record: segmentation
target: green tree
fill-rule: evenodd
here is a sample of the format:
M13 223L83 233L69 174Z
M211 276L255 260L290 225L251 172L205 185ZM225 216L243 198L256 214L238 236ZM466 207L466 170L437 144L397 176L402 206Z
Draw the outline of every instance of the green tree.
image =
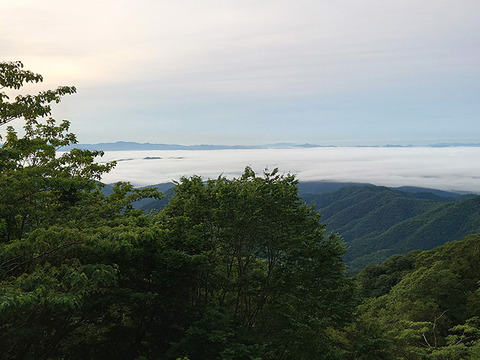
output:
M382 331L384 335L376 338L383 341L388 340L391 345L391 358L420 359L474 359L478 358L479 340L478 319L480 306L478 284L480 280L478 265L480 235L470 235L462 240L446 244L434 250L413 253L402 257L393 258L382 265L363 270L358 277L361 286L365 286L363 293L370 297L377 292L370 280L372 270L384 268L386 264L398 265L385 274L390 278L393 274L396 284L386 291L383 281L377 283L380 296L366 299L359 309L358 320L366 324L371 324ZM413 269L407 270L413 261Z
M12 127L8 127L5 141L0 148L0 279L0 346L4 359L89 358L107 358L112 356L111 346L127 339L128 351L124 356L131 358L140 354L134 345L137 322L127 320L140 301L126 301L140 295L121 282L128 274L127 269L135 265L128 262L133 256L126 249L131 250L145 239L147 244L156 228L147 231L151 218L132 208L131 201L147 196L158 197L158 192L151 190L135 190L128 184L117 184L112 195L106 198L100 191L101 186L98 182L102 174L110 170L115 164L97 164L94 159L102 152L75 149L59 154L58 148L77 142L75 136L68 132L69 123L65 121L57 125L53 119L38 120L51 112L49 102L59 101L61 95L74 92L74 87L62 87L56 90L46 91L34 96L28 95L17 96L14 102L6 102L7 94L1 93L0 125L20 116L25 120L25 135L21 138ZM18 63L0 63L0 79L2 88L19 89L26 82L42 81L42 76L22 69L23 65ZM119 287L121 283L125 287L122 292ZM150 295L146 293L142 299L147 299Z
M17 95L13 101L10 100L10 96L3 89L18 90L26 83L36 83L44 81L42 75L33 72L28 70L24 70L22 62L19 61L15 62L0 62L0 100L0 125L4 124L18 118L23 118L27 120L32 120L51 115L51 102L59 103L63 95L76 93L76 88L72 86L61 86L54 90L43 91L35 95Z
M348 319L352 309L352 286L345 276L345 267L342 259L345 249L343 243L334 235L324 236L325 227L320 221L320 215L298 197L297 180L292 175L280 175L277 170L258 176L248 167L241 177L230 180L222 177L204 182L199 177L183 178L175 187L176 194L163 213L169 233L166 239L171 247L189 258L198 265L185 277L190 285L190 291L185 295L190 303L202 311L194 316L197 320L186 329L186 336L177 345L188 357L202 359L281 359L332 358L332 343L325 329L337 327Z

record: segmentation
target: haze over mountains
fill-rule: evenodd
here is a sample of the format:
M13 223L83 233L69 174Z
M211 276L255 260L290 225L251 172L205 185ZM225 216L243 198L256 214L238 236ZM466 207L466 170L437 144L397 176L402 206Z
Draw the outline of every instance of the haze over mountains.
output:
M68 147L62 148L62 150L67 150L73 148L78 148L92 150L115 151L148 150L209 150L232 149L267 149L274 148L278 149L293 148L304 148L327 147L339 147L335 145L323 145L304 143L306 144L286 143L278 143L258 145L219 145L209 144L191 145L169 144L145 143L120 141L116 142L91 144L75 144ZM396 144L376 145L367 146L370 147L455 147L480 147L480 143L434 143L436 144L416 145L400 145ZM367 147L355 145L351 147Z

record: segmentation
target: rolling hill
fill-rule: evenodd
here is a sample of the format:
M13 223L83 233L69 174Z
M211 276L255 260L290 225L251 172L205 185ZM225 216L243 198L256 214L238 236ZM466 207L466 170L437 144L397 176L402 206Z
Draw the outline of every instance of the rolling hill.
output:
M340 234L347 244L348 251L344 258L351 270L358 270L369 264L380 263L393 254L400 254L415 250L429 250L450 241L458 240L469 234L480 233L480 196L476 196L464 198L458 195L446 193L450 197L440 196L430 192L406 192L395 189L369 185L371 186L348 186L333 192L322 194L304 194L303 199L310 204L314 204L323 215L323 220L327 225L327 230Z

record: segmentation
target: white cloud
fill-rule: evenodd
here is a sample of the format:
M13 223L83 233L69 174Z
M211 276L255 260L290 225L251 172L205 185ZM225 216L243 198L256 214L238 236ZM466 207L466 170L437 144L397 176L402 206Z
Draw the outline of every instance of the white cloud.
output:
M210 150L206 151L133 151L107 152L102 161L122 160L112 172L104 176L104 182L128 181L137 186L141 186L178 180L182 176L200 175L204 178L216 178L221 174L230 177L240 175L247 164L257 172L261 172L266 168L272 169L278 167L281 172L290 172L296 174L301 181L317 181L321 180L363 182L389 186L415 186L428 187L446 190L480 192L480 169L477 165L477 161L480 157L480 148L464 147L450 148L370 148L342 147L328 148L294 149ZM144 157L161 157L161 159L148 160Z

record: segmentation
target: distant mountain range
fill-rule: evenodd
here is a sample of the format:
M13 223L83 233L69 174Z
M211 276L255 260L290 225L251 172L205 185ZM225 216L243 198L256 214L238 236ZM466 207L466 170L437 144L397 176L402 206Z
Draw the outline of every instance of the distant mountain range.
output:
M166 144L161 144L143 143L118 141L114 143L82 144L77 144L62 148L61 150L68 150L72 148L77 148L91 150L116 151L148 150L214 150L237 149L262 149L277 148L281 149L288 148L302 148L325 147L319 145L305 144L281 143L249 146L247 145L214 145L210 144L192 145ZM333 145L329 145L328 147L333 147Z
M193 145L165 144L142 143L119 141L120 142L108 143L86 144L77 144L62 148L61 150L65 151L73 148L77 148L91 150L116 151L149 150L214 150L237 149L271 149L275 148L279 149L300 148L333 147L338 147L333 145L322 145L308 144L280 143L260 145L213 145L209 144ZM382 146L349 146L352 147L384 147L388 148L395 147L417 147L421 146L434 147L480 147L480 143L438 143L440 144L422 145L393 145L389 144Z

